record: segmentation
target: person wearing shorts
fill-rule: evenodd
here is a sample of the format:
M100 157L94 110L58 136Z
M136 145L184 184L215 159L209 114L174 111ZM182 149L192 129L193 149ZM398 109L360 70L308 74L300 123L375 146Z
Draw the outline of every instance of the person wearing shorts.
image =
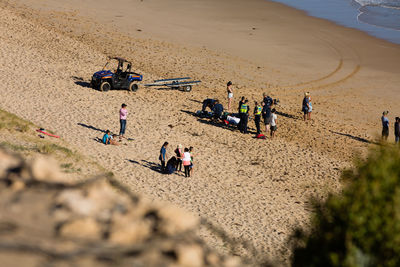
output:
M227 84L227 88L228 100L228 112L231 112L231 106L233 99L233 94L232 83L230 80Z
M271 132L270 134L271 138L274 138L276 130L277 130L277 119L276 110L274 109L272 109L270 119L270 128Z

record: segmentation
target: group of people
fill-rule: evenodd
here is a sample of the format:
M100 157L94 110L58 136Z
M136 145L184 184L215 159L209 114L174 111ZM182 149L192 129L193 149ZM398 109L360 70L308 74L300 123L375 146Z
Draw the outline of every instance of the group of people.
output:
M249 104L249 100L243 96L239 102L238 106L237 113L232 113L231 110L233 95L232 83L228 82L227 86L228 94L228 110L227 115L223 115L223 107L217 99L206 98L203 102L201 114L207 114L206 108L209 108L212 112L211 118L215 120L221 119L227 121L227 123L237 124L238 128L242 133L247 134L248 132L248 123L251 111ZM263 118L266 134L270 133L271 138L273 138L277 129L277 117L276 110L272 108L275 103L273 99L265 93L263 95L263 100L260 102L255 101L254 103L255 107L253 112L255 125L257 130L257 136L261 135L261 118Z
M384 111L381 118L382 124L382 140L387 141L389 134L389 120L387 116L389 112L390 111ZM399 117L395 117L394 129L395 143L398 144L400 140L400 119Z
M264 93L263 95L263 99L260 103L256 101L254 103L255 107L253 112L255 125L256 127L256 133L258 137L261 133L261 117L263 118L265 129L266 134L270 133L271 138L273 138L277 129L277 118L276 109L272 108L275 103L271 97ZM238 127L242 133L248 133L248 123L250 110L249 101L243 96L239 102L238 109L240 120Z
M184 168L185 177L191 177L193 174L193 148L191 145L189 148L185 147L184 150L180 143L174 151L175 155L173 156L167 161L167 150L169 143L165 141L160 150L159 159L161 163L161 172L165 174L171 174L176 171L182 171L182 164Z

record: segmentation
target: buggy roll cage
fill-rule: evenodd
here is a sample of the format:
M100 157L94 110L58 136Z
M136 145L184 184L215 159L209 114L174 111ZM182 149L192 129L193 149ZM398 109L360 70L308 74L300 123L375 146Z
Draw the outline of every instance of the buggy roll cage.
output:
M105 69L109 63L113 60L114 60L118 61L118 65L117 72L122 72L123 70L123 64L128 62L127 67L125 72L131 72L131 68L132 64L131 62L123 58L119 57L109 57L107 61L102 70L106 70Z

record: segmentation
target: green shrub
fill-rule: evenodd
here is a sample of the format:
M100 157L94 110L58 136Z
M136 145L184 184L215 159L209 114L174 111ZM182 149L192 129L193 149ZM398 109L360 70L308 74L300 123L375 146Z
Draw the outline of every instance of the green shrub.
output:
M307 233L301 230L297 230L294 236L294 249L292 262L293 266L400 266L400 153L398 148L382 147L375 151L371 151L368 159L364 162L359 162L354 170L344 172L343 177L348 184L340 195L332 195L323 203L315 202L315 212L311 233Z

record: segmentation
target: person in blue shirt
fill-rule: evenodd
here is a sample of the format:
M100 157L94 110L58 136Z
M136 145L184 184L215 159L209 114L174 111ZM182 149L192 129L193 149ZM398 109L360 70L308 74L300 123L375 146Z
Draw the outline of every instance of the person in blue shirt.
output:
M164 173L166 172L166 164L165 166L166 160L166 151L168 144L168 142L164 142L164 143L161 148L160 150L160 154L159 159L161 162L161 172Z
M110 131L108 130L106 130L106 132L103 137L102 139L102 143L108 145L106 144L110 144L111 137L110 135Z
M302 106L302 110L304 114L304 121L308 119L310 119L310 115L309 113L311 110L309 98L309 94L310 93L306 92L303 99Z
M388 137L389 133L389 119L387 117L388 111L384 111L382 117L381 116L382 126L382 140L386 141Z

